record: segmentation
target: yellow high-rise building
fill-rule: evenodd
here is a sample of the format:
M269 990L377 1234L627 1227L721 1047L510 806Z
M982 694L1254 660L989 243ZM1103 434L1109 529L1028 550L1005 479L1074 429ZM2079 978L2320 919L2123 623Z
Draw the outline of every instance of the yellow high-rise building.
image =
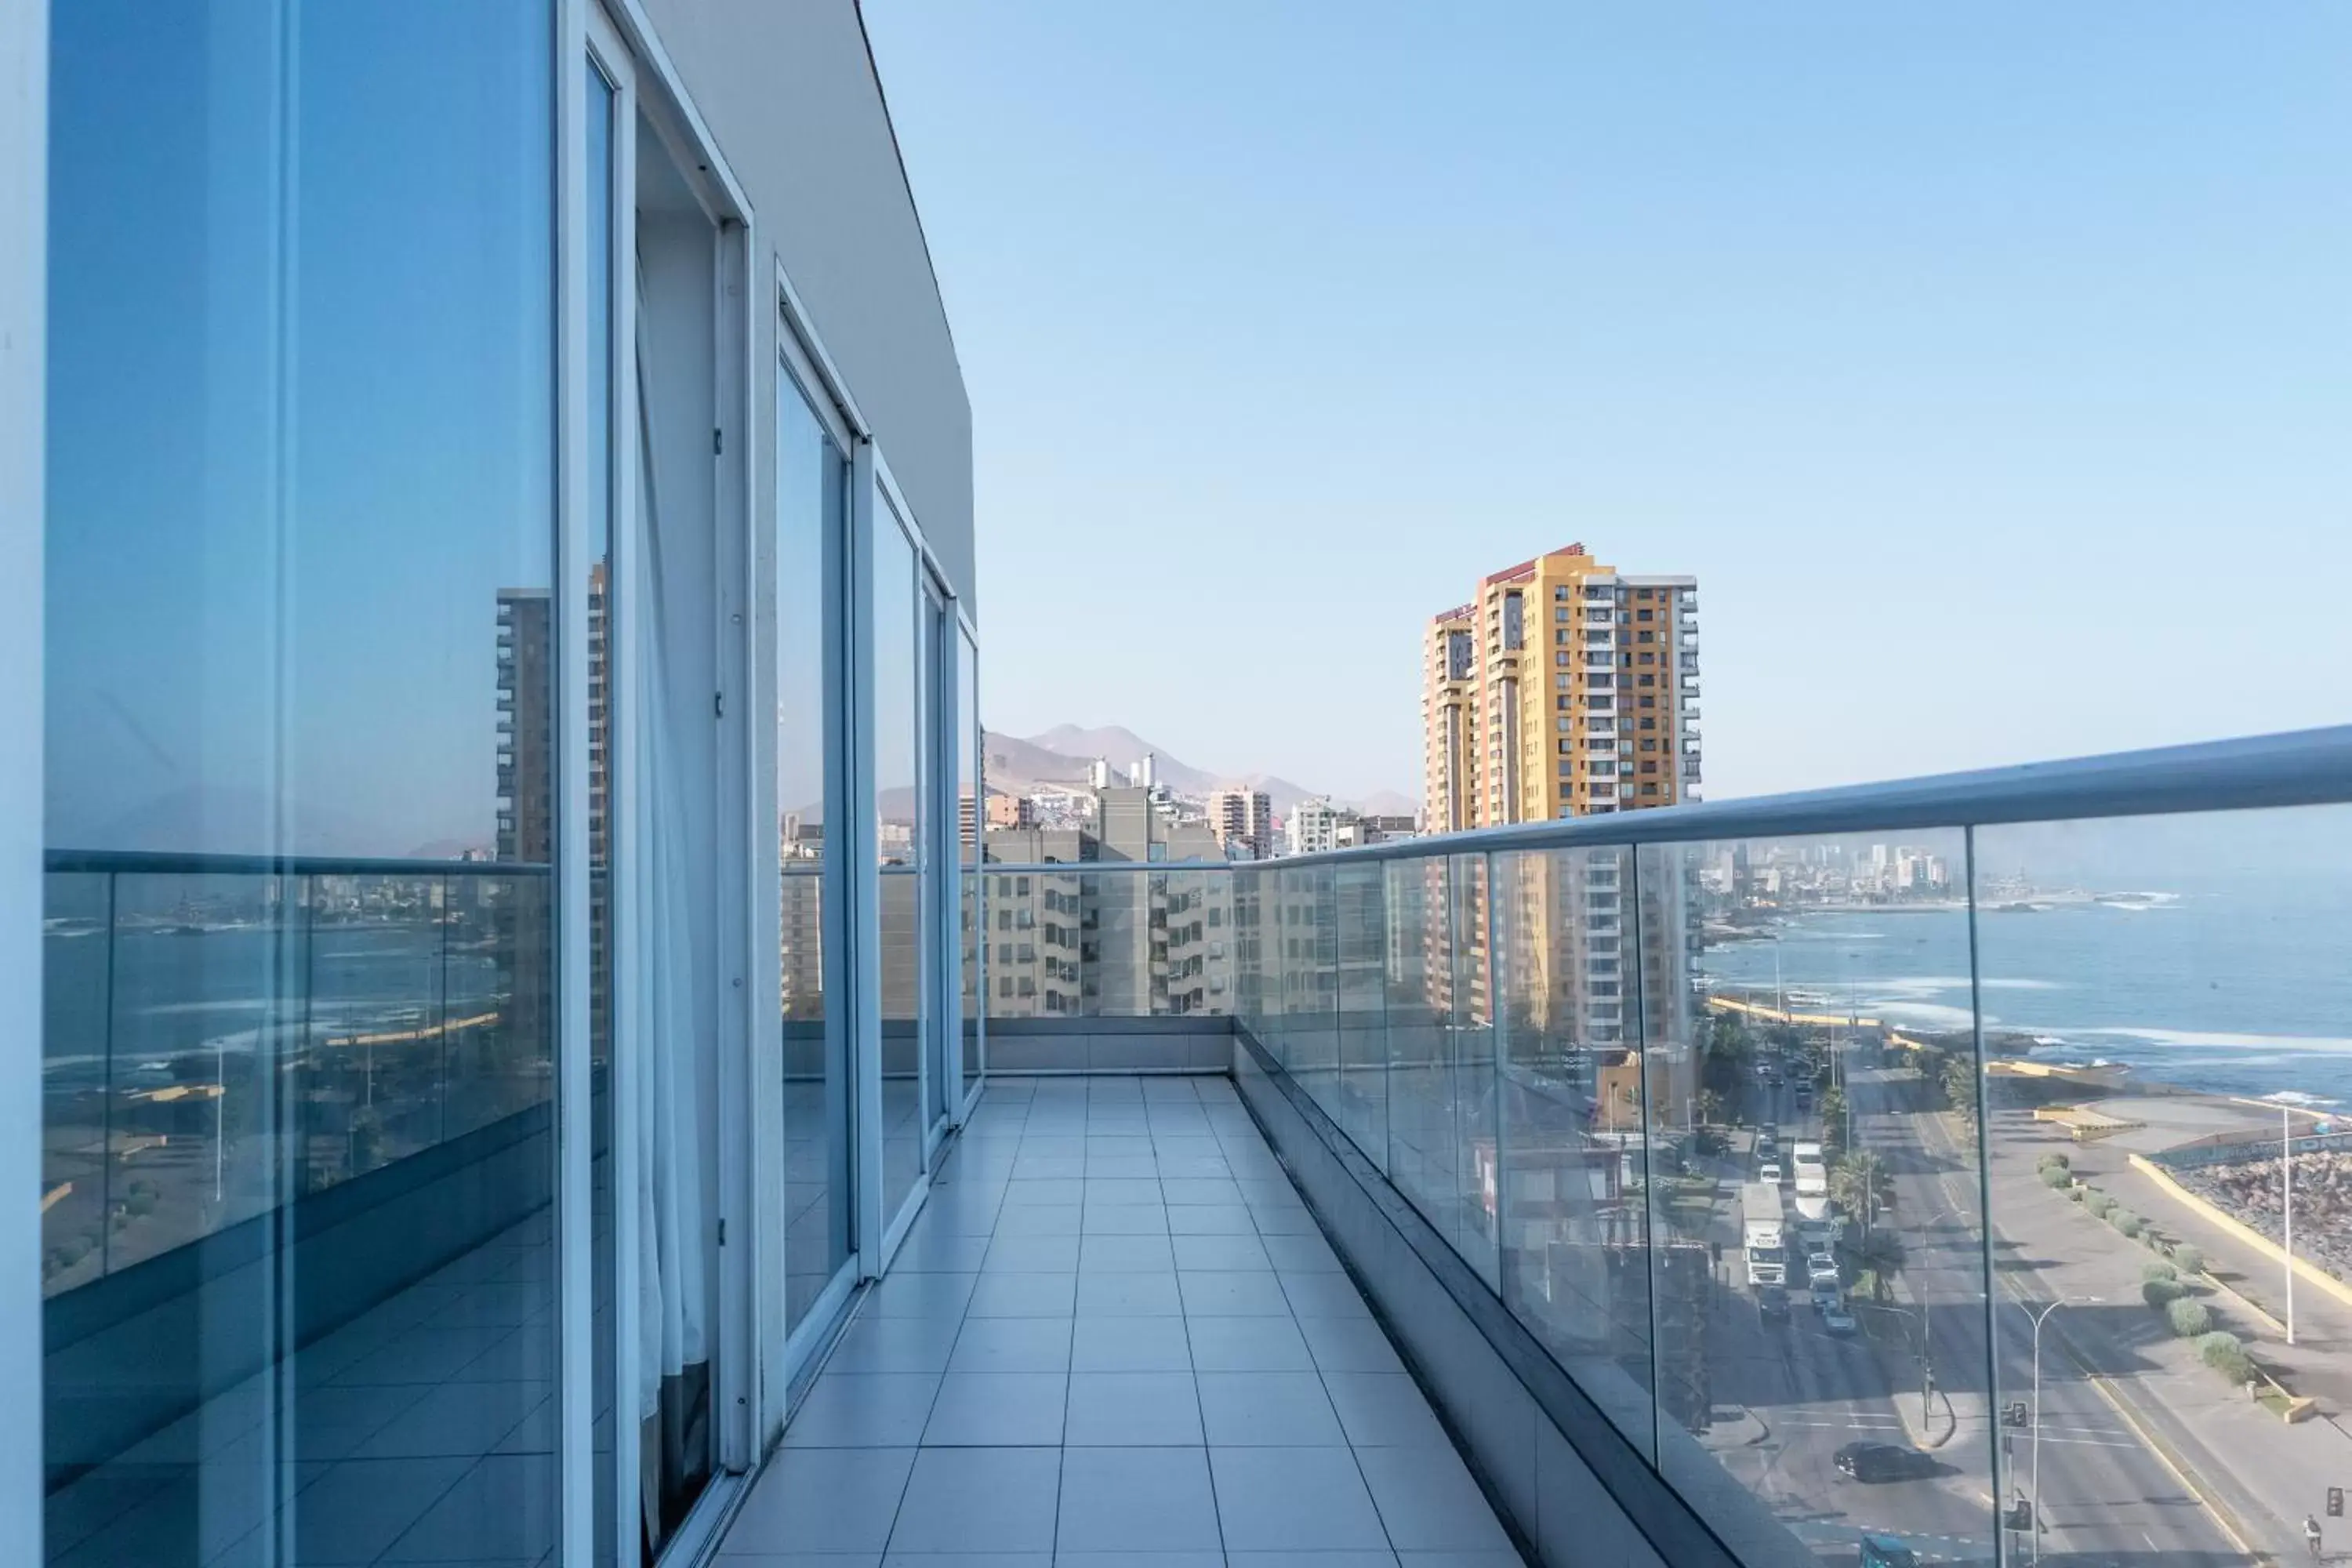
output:
M1622 574L1573 544L1485 577L1472 601L1432 617L1424 663L1425 818L1433 833L1672 805L1696 798L1700 784L1696 579ZM1482 1023L1498 1016L1491 1001L1499 990L1502 1017L1532 1030L1554 1050L1637 1045L1643 996L1652 1041L1678 1039L1687 1013L1687 910L1677 885L1643 885L1640 911L1633 909L1630 851L1601 850L1584 855L1499 856L1491 865L1497 886L1472 900L1454 973L1432 978L1432 992ZM1499 930L1483 929L1489 908Z
M1473 601L1433 616L1425 639L1424 807L1430 832L1669 805L1697 798L1700 775L1696 580L1689 576L1627 575L1597 561L1577 543L1486 576Z

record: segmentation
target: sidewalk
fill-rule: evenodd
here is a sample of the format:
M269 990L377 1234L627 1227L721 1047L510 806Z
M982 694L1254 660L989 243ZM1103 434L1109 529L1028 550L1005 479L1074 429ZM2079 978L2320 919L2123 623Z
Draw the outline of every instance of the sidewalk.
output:
M2216 1314L2230 1317L2231 1330L2249 1341L2261 1361L2278 1369L2296 1394L2319 1400L2324 1413L2340 1419L2352 1408L2352 1307L2305 1283L2295 1290L2296 1345L2288 1346L2277 1328L2225 1303ZM2200 1247L2211 1270L2274 1321L2284 1318L2286 1295L2283 1266L2181 1203L2142 1173L2125 1163L2101 1169L2090 1178L2172 1236Z
M2121 1342L2098 1331L2096 1315L2060 1312L2045 1332L2073 1361L2252 1548L2289 1560L2304 1553L2298 1521L2323 1506L2326 1488L2352 1478L2352 1437L2324 1418L2291 1426L2259 1406L2200 1362L2189 1342L2157 1331ZM2000 1233L2033 1262L2001 1276L2012 1294L2040 1299L2090 1297L2136 1309L2140 1300L2141 1268L2153 1255L2119 1237L2086 1211L2022 1173L2014 1144L1996 1157L1994 1210ZM2175 1226L2179 1205L2162 1205L2151 1183L2126 1181L2130 1173L2104 1169L2084 1173L2173 1233L2204 1245L2185 1225ZM2218 1322L2252 1342L2265 1361L2280 1350L2261 1325L2221 1298L2208 1297Z

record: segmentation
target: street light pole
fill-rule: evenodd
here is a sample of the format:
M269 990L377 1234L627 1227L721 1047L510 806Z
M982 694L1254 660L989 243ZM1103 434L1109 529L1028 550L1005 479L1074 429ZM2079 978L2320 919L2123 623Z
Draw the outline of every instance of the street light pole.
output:
M2294 1273L2293 1252L2292 1138L2292 1110L2282 1104L2282 1150L2283 1236L2285 1258L2285 1339L2290 1347L2295 1343L2294 1295Z
M2043 1519L2039 1488L2040 1397L2040 1345L2042 1328L2048 1317L2060 1308L2074 1302L2097 1302L2100 1298L2085 1297L2062 1297L2051 1302L2037 1312L2021 1303L2033 1321L2032 1353L2032 1389L2031 1471L2032 1544L2032 1562L2035 1568L2040 1568L2040 1544Z

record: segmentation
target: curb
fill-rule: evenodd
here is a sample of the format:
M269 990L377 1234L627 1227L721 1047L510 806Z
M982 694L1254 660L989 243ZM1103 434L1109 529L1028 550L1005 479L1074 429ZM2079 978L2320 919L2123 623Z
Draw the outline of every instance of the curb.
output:
M2291 1265L2296 1277L2348 1305L2352 1305L2352 1286L2301 1258L2291 1258L2280 1246L2179 1184L2167 1171L2136 1152L2127 1157L2130 1166L2147 1176L2165 1194L2243 1244L2251 1246L2273 1263Z

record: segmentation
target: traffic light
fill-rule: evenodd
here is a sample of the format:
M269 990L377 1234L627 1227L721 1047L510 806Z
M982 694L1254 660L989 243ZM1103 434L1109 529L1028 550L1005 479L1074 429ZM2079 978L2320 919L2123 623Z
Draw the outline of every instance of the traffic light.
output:
M2326 1512L2328 1517L2339 1518L2344 1516L2344 1489L2340 1487L2330 1487L2326 1489Z
M2013 1400L2003 1406L2000 1415L2000 1425L2005 1427L2022 1428L2028 1426L2028 1414L2026 1403Z

